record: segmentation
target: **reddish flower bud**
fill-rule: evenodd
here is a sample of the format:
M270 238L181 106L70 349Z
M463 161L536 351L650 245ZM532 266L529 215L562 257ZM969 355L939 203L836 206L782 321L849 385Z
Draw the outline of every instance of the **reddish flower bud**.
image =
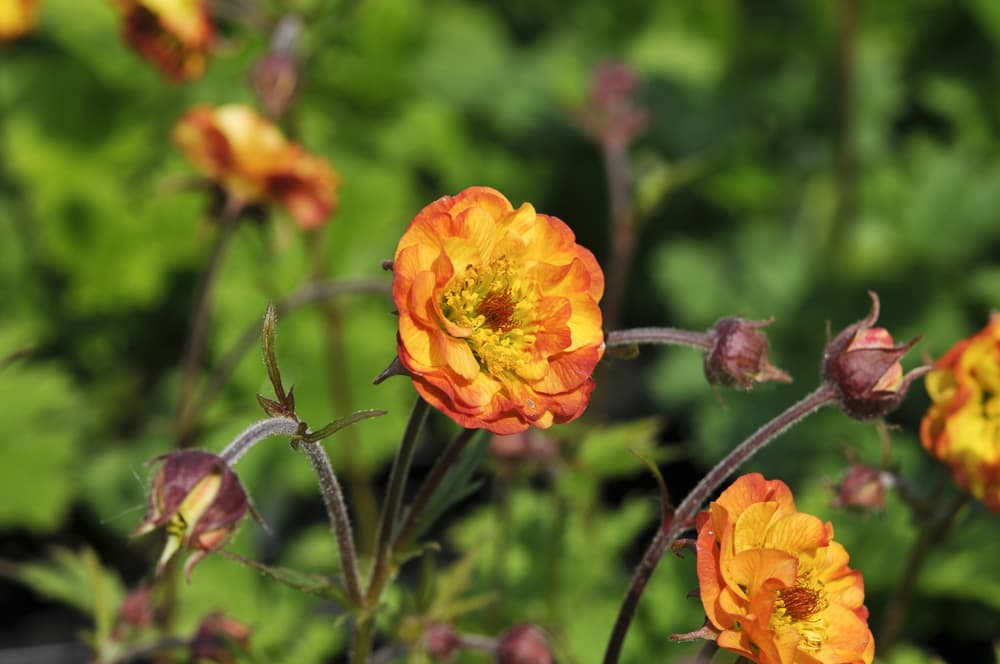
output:
M771 320L755 321L732 317L728 317L718 320L708 334L712 342L712 347L705 357L704 368L706 377L711 384L729 387L748 389L757 383L769 381L791 382L791 377L785 372L773 366L769 358L769 343L765 335L760 330L771 323Z
M461 645L461 639L453 627L445 623L431 623L426 628L423 635L424 643L428 653L433 657L440 660L448 660Z
M521 624L511 628L500 639L497 646L496 657L497 664L552 664L554 659L544 633L539 627L529 624Z
M882 511L885 506L885 497L886 489L890 487L896 482L892 474L875 467L852 461L839 484L835 488L836 493L831 506L852 508L864 511Z
M251 75L251 81L254 91L264 108L268 116L275 118L284 114L290 106L298 89L300 76L298 62L292 55L281 53L269 53L256 63Z
M598 66L592 74L588 98L583 107L577 111L577 119L582 128L595 140L601 143L620 145L628 144L647 127L649 119L648 110L637 102L637 94L640 83L639 75L627 64L620 62L608 62Z
M556 458L557 454L557 444L555 440L541 431L533 429L529 429L522 432L508 435L496 435L491 438L489 445L490 452L498 461L508 466L514 466L525 463L536 462L544 464Z
M196 551L185 564L185 573L189 579L194 565L207 555L224 545L249 509L249 499L238 478L221 458L214 454L199 450L183 450L156 457L153 462L162 461L154 478L149 499L149 510L143 522L132 532L133 536L147 533L161 526L167 531L167 543L157 565L157 573L161 572L165 564L183 545Z
M129 592L122 602L119 611L119 618L117 630L122 631L131 628L143 630L149 628L153 625L156 618L156 611L152 596L152 587L147 585L142 585Z
M823 380L836 390L838 403L846 414L859 420L869 420L885 415L899 405L912 381L928 372L931 367L921 367L904 376L899 360L918 341L918 337L903 345L895 346L891 334L883 328L873 327L879 313L879 298L871 291L872 308L868 316L843 330L827 346L824 352L822 370Z
M237 662L234 651L246 652L249 645L250 630L248 626L218 613L214 613L206 617L200 624L191 643L191 652L193 661L200 662L214 662L222 664L229 664Z

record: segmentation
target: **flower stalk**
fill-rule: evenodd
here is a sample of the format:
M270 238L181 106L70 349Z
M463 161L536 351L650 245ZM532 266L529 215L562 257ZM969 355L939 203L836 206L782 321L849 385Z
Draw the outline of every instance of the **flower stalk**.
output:
M466 447L468 443L478 431L477 429L464 429L449 445L437 460L415 496L396 537L392 547L394 551L402 551L408 548L416 534L416 529L423 513L448 471L452 467Z
M605 343L607 348L626 347L641 343L646 344L668 345L683 346L711 351L713 343L711 336L707 333L692 331L669 327L646 327L612 331L608 334Z
M401 504L406 481L412 462L418 436L430 408L427 402L419 397L413 408L390 472L387 493L377 530L377 541L370 582L365 598L365 606L375 605L392 573L393 535Z
M825 383L761 427L735 448L704 477L681 503L675 511L672 519L665 521L652 540L636 569L615 623L603 660L604 664L616 664L619 659L624 640L640 598L653 572L666 551L684 531L690 528L697 513L703 504L734 471L754 454L779 435L819 408L835 401L836 392L829 384Z
M317 476L322 496L328 515L332 531L337 542L349 600L355 607L359 607L364 603L355 545L348 513L342 491L325 450L319 442L302 442L299 446L306 454Z

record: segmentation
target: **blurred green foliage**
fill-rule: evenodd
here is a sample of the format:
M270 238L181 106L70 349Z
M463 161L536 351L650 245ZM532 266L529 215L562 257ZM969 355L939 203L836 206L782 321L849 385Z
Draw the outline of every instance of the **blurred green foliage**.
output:
M658 522L657 484L629 448L662 465L675 502L728 449L815 384L828 322L836 330L867 312L867 289L881 293L884 323L899 339L924 334L919 350L933 357L982 325L1000 300L1000 5L990 0L866 3L844 0L726 3L581 0L501 3L296 0L252 3L268 21L294 11L307 17L301 48L304 85L283 127L310 150L329 159L344 177L339 214L324 231L303 235L283 214L238 228L215 286L205 377L262 315L265 307L318 276L391 282L380 267L413 214L431 199L483 183L567 221L603 262L608 259L607 199L599 151L573 124L594 65L613 57L638 71L650 124L632 148L641 237L626 297L624 325L706 328L724 314L769 319L774 362L796 378L796 383L718 395L705 385L698 355L687 350L648 350L603 370L589 421L555 429L560 458L545 470L508 473L492 462L479 471L482 487L448 513L432 535L442 577L433 617L455 619L464 632L495 635L516 622L535 621L550 631L561 662L592 662L602 652L631 571ZM38 595L9 595L44 612L46 597L69 603L108 633L108 604L151 574L157 541L126 541L145 504L146 460L171 448L180 366L198 283L214 234L204 193L178 187L192 172L168 141L172 124L194 103L252 102L247 72L268 47L267 31L228 15L222 20L223 42L202 81L173 85L125 46L112 3L45 0L35 33L0 49L0 554ZM404 378L370 384L395 354L395 321L386 295L348 295L283 316L278 330L282 370L307 421L321 423L360 408L385 408L390 414L339 433L325 444L345 482L365 553L371 549L371 510L415 396ZM865 580L875 633L921 523L893 496L882 514L863 516L831 507L828 488L846 468L845 447L868 463L879 463L877 432L830 409L791 431L747 466L791 484L801 509L831 520ZM931 555L916 586L900 645L884 662L988 662L1000 631L1000 525L976 503ZM255 661L325 662L345 647L347 631L335 606L215 555L177 592L177 630L188 634L206 613L219 610L252 625ZM272 532L247 523L230 548L241 555L311 573L336 574L338 566L308 463L275 439L250 453L237 469ZM665 558L649 585L625 647L623 662L680 662L696 650L669 639L701 625L693 560ZM197 446L217 451L259 413L253 394L267 391L266 376L255 348L243 356L206 413ZM948 478L920 449L916 431L927 401L919 386L893 418L891 463L921 492ZM452 431L436 418L417 458L418 471L427 468ZM397 587L387 599L386 627L402 625L415 605ZM73 627L55 623L42 638L71 639ZM0 645L24 645L15 629L0 629Z

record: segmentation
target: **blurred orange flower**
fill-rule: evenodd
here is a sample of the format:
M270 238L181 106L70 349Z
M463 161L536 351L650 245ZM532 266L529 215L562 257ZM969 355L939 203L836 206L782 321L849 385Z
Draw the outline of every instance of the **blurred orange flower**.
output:
M862 576L848 567L849 556L841 545L833 540L833 526L796 509L789 487L779 480L766 481L759 473L741 476L698 516L697 563L701 599L711 627L718 633L718 645L760 664L840 664L871 663L874 656L874 640L868 627Z
M232 200L242 206L259 203L277 202L285 207L303 229L311 229L322 225L336 208L340 176L325 160L309 153L299 145L287 140L280 129L248 106L234 104L215 108L200 106L189 111L174 127L173 137L176 144L198 171L221 186Z
M935 370L926 376L925 385L933 403L922 420L920 433L923 446L938 459L950 466L957 482L962 488L983 502L989 510L1000 513L1000 315L994 315L988 325L978 333L959 342L934 364Z
M13 40L25 34L31 30L35 23L39 6L39 0L0 0L0 41Z
M171 79L177 81L193 79L202 75L206 66L208 53L214 41L214 30L205 0L117 0L123 14L123 30L125 40L142 56L156 65Z
M576 419L586 408L593 386L591 375L604 350L601 313L598 304L604 288L604 275L591 252L577 244L570 228L557 218L537 213L527 202L515 210L502 193L487 187L471 187L454 196L442 197L417 214L398 244L394 264L393 296L399 312L398 354L422 397L466 428L485 428L497 434L517 433L533 425L542 428Z

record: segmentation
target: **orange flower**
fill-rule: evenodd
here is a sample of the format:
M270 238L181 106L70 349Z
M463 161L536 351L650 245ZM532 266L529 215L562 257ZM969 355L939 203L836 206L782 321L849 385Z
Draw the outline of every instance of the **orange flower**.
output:
M123 25L124 39L142 56L156 65L171 79L177 81L192 79L201 76L205 69L208 53L214 41L214 31L205 0L117 0L124 17Z
M957 343L935 365L935 369L925 378L925 386L933 402L921 423L921 440L924 447L937 458L950 466L957 482L962 488L983 502L989 510L1000 513L1000 315L994 315L988 325L978 333Z
M39 4L38 0L0 0L0 41L12 40L22 36L31 30L35 23Z
M203 106L192 109L174 127L173 138L178 147L199 171L222 187L230 198L242 206L273 201L282 204L304 229L310 229L322 225L336 207L340 176L325 160L310 154L299 145L287 140L279 128L245 105L234 104L215 108Z
M697 563L701 599L711 627L718 632L717 644L760 664L870 664L874 656L874 641L867 624L862 576L848 567L849 556L841 545L833 541L833 527L814 516L797 512L789 487L779 480L766 481L759 473L741 476L698 516Z
M592 253L577 244L570 228L557 218L537 213L529 203L515 210L503 195L488 187L471 187L454 196L442 197L419 212L397 245L394 264L393 298L399 311L398 354L422 397L463 426L505 434L572 421L584 411L593 387L591 375L604 350L601 313L598 304L604 288L604 276Z

